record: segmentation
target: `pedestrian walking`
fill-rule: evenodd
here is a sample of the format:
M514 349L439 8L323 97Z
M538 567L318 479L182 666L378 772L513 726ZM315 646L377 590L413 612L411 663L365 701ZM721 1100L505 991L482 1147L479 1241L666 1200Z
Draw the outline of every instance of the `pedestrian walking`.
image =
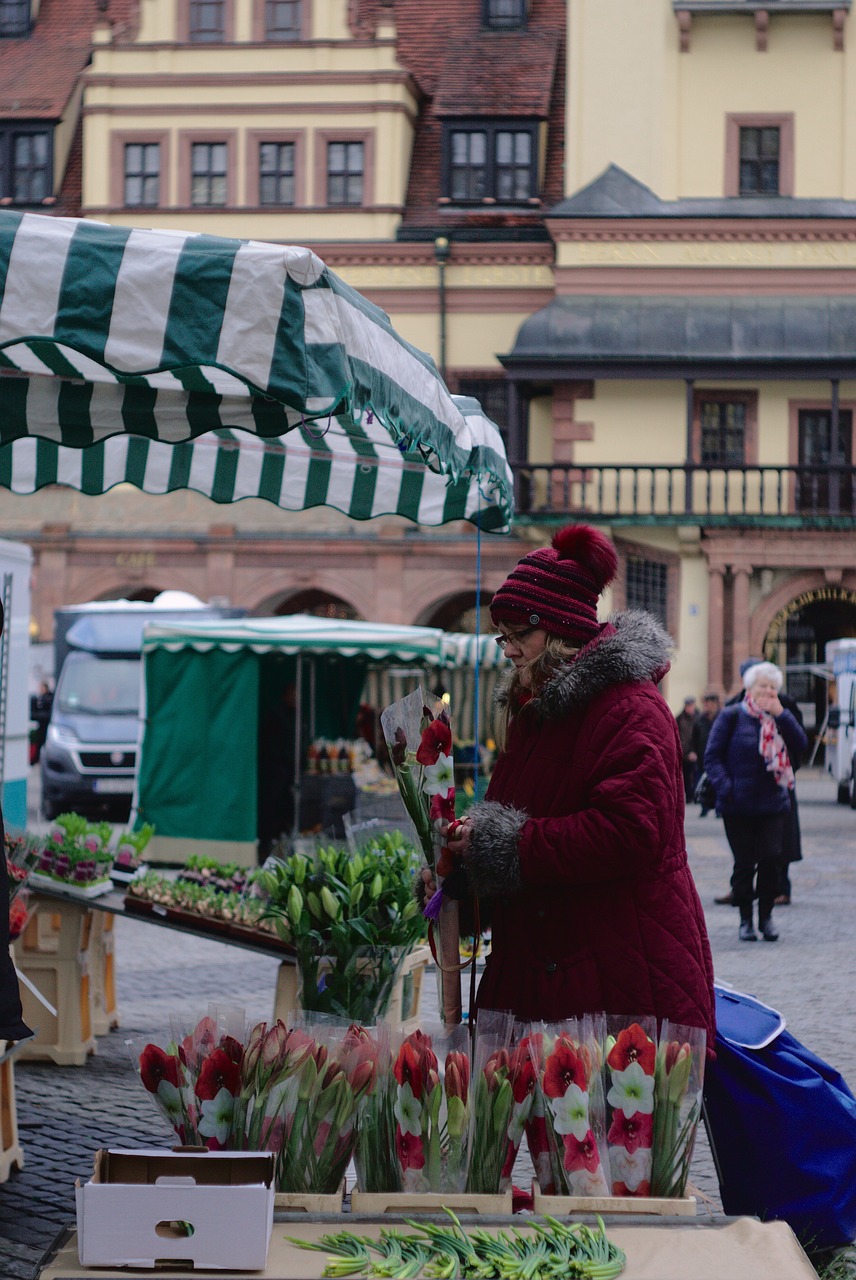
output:
M712 726L721 709L720 696L714 692L708 692L703 696L702 711L696 718L692 734L692 750L695 755L697 768L703 762L706 748ZM705 817L710 810L702 801L699 817Z
M790 875L790 863L802 860L802 844L796 786L790 790L790 813L786 818L781 858L779 862L777 894L774 905L790 905L792 890ZM794 717L804 730L803 716L797 701L780 690L779 701ZM737 906L732 886L726 894L714 899L715 904ZM749 668L765 661L760 657L750 657L740 664L741 680ZM746 697L746 689L741 687L741 691L727 702L726 706L735 705ZM804 753L800 753L791 763L795 774L800 768Z
M742 701L726 706L712 727L703 764L712 782L734 860L731 892L740 911L739 940L757 941L753 920L753 887L757 873L758 925L765 942L779 939L771 916L779 885L779 869L791 807L790 794L794 786L794 771L790 760L806 749L806 735L794 715L783 706L779 696L783 680L782 671L772 663L761 662L746 669L743 678L746 695Z
M573 525L557 532L550 547L526 554L492 598L491 617L498 630L496 641L515 666L500 694L497 735L500 751L486 796L446 835L449 849L461 862L470 886L491 911L492 947L477 995L477 1007L510 1010L520 1019L550 1021L600 1010L618 1014L633 1011L705 1028L713 1045L712 963L703 913L687 863L680 744L675 720L657 687L669 669L670 639L653 615L631 610L599 623L596 600L617 571L614 545L594 528Z
M683 709L676 717L681 749L685 802L689 803L693 801L696 783L698 779L698 756L693 744L696 727L699 716L696 698L688 695L684 700Z

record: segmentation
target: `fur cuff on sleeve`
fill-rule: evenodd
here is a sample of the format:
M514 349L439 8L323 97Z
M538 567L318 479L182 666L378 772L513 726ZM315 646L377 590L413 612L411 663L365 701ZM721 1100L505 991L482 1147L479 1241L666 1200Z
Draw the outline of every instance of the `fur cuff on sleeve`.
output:
M471 885L480 898L505 894L519 889L521 882L518 843L520 830L530 817L526 812L492 801L486 801L474 804L468 812L469 838L465 864Z

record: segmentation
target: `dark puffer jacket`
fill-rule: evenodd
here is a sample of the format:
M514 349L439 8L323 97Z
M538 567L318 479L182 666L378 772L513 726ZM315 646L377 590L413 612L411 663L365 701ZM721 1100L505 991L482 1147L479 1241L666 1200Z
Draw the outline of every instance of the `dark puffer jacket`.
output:
M602 1009L615 1014L647 1014L706 1029L710 1046L714 1035L713 970L703 913L688 866L683 831L684 807L680 744L675 720L655 684L668 671L670 639L653 617L640 611L620 614L521 709L513 721L506 751L500 756L485 801L472 808L467 866L471 883L480 896L492 899L493 946L478 993L478 1007L512 1010L519 1018L552 1020Z
M766 763L759 750L761 721L749 713L744 702L725 706L717 718L711 731L704 757L704 766L717 795L717 812L727 815L764 816L786 811L791 807L789 791L777 783L773 774L767 770ZM790 710L784 710L776 719L776 725L786 745L791 761L798 761L807 744L807 736Z

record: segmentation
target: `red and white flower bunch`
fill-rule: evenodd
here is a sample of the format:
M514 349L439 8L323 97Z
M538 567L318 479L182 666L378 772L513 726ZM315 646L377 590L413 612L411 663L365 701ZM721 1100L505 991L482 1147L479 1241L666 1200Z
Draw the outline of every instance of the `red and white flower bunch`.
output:
M619 1027L620 1020L610 1019L610 1032L606 1046L605 1064L609 1126L607 1136L612 1188L612 1195L645 1197L650 1195L654 1137L656 1043L654 1038L656 1027L653 1019L625 1019L626 1026Z
M395 1056L392 1069L396 1087L393 1108L395 1123L394 1144L400 1168L402 1190L410 1192L464 1191L466 1181L468 1117L470 1073L468 1034L465 1027L460 1026L429 1035L418 1029L405 1036ZM441 1049L439 1058L434 1045Z
M590 1197L608 1195L607 1167L604 1140L604 1106L601 1079L601 1061L599 1037L592 1019L587 1017L545 1027L541 1036L531 1038L530 1047L538 1073L550 1162L550 1187L558 1193Z
M451 722L448 711L442 703L435 703L433 710L429 705L421 688L386 708L381 714L381 722L391 761L406 810L414 825L428 866L437 873L438 844L435 836L435 823L454 820L455 813L455 796Z
M243 1116L237 1102L241 1092L241 1067L244 1054L243 1031L224 1027L215 1013L210 1013L198 1021L186 1034L175 1034L165 1049L148 1043L139 1056L139 1069L142 1082L174 1129L182 1145L204 1145L212 1150L243 1149Z

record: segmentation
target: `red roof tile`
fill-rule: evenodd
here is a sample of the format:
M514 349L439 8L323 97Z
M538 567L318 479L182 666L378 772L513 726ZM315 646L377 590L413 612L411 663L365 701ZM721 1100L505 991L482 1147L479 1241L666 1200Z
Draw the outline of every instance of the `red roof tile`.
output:
M447 54L434 101L434 114L438 116L531 116L545 118L549 115L559 42L554 32L540 31L486 33L474 44L467 42L456 43Z

